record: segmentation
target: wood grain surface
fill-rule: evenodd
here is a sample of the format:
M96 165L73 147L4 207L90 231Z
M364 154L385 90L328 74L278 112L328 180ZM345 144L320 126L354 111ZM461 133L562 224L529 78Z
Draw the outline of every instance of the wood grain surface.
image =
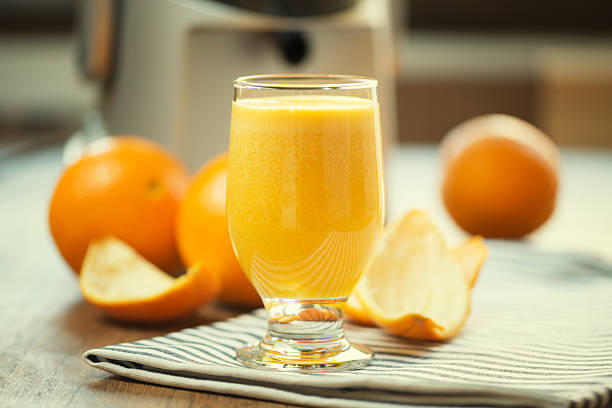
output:
M223 309L213 305L202 308L196 315L167 325L126 325L111 320L81 299L76 277L57 254L47 227L47 209L49 197L61 167L61 143L53 141L0 156L0 311L0 407L117 407L121 406L138 407L164 406L181 407L288 407L282 404L146 384L106 373L88 366L80 357L85 350L110 344L146 338L232 316L244 311Z

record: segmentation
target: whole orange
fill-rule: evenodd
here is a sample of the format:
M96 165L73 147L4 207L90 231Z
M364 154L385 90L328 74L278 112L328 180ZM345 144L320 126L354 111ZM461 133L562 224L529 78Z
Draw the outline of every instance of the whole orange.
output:
M65 169L56 186L49 207L49 227L59 251L74 272L79 273L89 243L96 238L112 235L126 242L147 259L166 271L172 273L177 271L181 266L174 238L175 221L179 202L189 183L189 174L185 166L161 146L151 141L136 137L121 136L99 139L87 147L83 156Z
M217 274L221 281L221 292L218 299L223 303L236 306L255 307L261 305L261 299L243 272L234 254L229 235L225 209L228 154L224 153L218 156L202 167L198 172L191 183L180 205L178 214L176 234L179 251L185 265L189 266L200 261L206 268Z
M519 238L535 230L549 218L554 210L559 180L558 171L560 155L556 146L544 133L529 123L508 115L492 114L471 119L457 126L446 135L441 145L441 154L444 165L442 187L443 200L450 214L460 227L472 234L480 234L487 237Z

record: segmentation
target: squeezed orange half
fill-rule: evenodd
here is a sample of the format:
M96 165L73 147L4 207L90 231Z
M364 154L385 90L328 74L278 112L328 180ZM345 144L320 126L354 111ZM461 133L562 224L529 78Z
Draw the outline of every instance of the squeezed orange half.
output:
M378 103L366 99L342 96L301 95L243 99L233 103L228 175L227 212L230 233L235 252L244 271L263 298L323 299L348 297L375 253L382 232L384 213L384 197L379 112Z

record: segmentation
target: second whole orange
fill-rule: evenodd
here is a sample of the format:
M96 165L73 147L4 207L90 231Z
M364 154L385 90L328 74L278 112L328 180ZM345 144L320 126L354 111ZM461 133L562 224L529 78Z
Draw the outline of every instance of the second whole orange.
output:
M443 140L440 148L444 167L443 171L442 192L444 203L449 213L458 225L469 233L498 238L520 238L534 231L548 219L554 210L559 180L559 167L560 155L556 145L540 130L523 120L507 115L493 114L478 117L467 121L452 129Z
M218 298L220 302L229 305L245 307L257 307L262 305L260 297L243 272L233 251L228 230L225 205L226 195L227 165L228 161L226 152L215 158L201 168L192 181L180 205L177 222L176 235L177 245L182 259L186 267L198 262L217 275L221 282L221 291Z

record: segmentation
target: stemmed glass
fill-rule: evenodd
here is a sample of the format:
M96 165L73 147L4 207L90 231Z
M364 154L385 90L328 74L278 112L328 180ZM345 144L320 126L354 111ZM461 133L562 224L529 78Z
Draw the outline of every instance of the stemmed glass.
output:
M367 77L333 75L261 75L237 78L234 82L227 192L227 211L230 234L234 250L244 271L262 298L267 312L268 333L256 344L237 351L237 359L248 367L303 371L329 371L359 368L368 364L374 354L367 347L350 343L345 337L342 323L345 302L376 251L382 230L384 214L384 196L379 109L376 94L377 81Z

